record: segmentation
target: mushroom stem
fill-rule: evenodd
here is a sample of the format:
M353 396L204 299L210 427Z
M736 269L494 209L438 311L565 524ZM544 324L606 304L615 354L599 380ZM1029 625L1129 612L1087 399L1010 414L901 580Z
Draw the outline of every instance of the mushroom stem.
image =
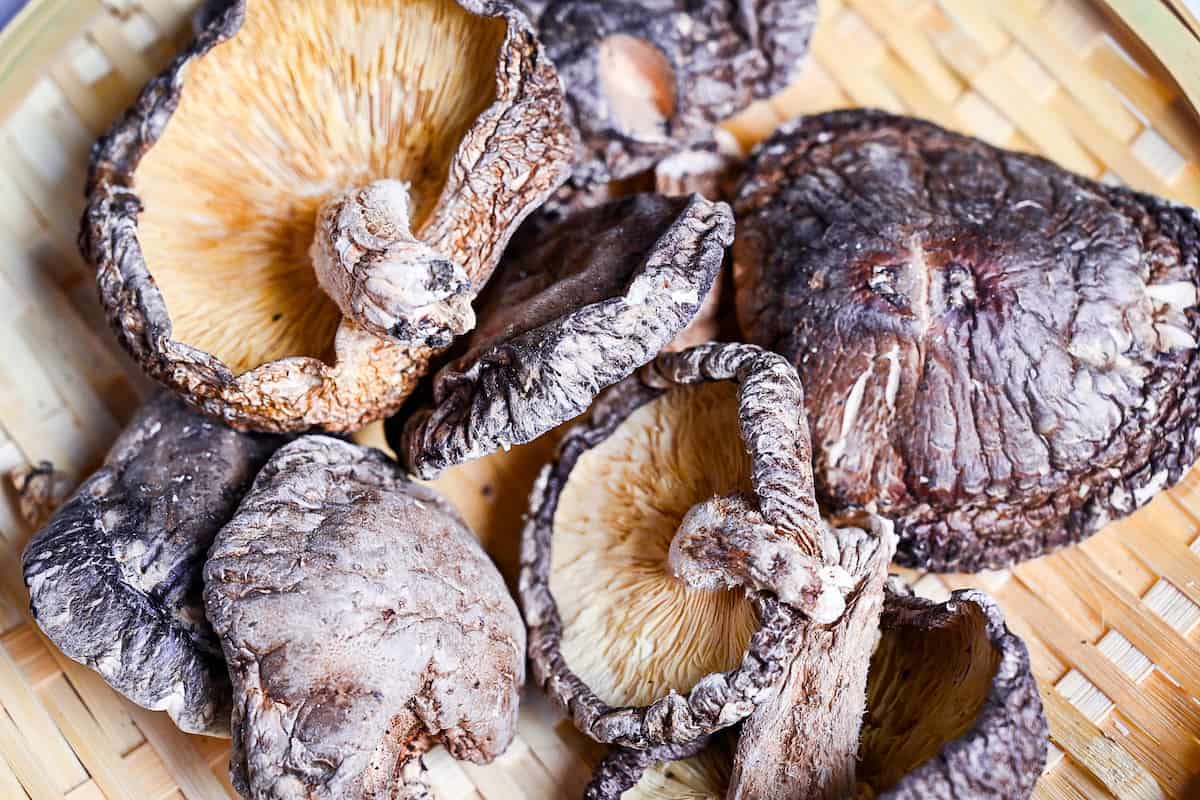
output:
M464 269L414 236L411 227L411 199L408 183L387 178L335 195L319 209L310 255L319 285L336 303L344 315L371 332L409 346L447 347L455 337L474 327L473 287Z
M727 800L783 800L787 798L842 798L851 796L855 786L855 768L861 722L866 703L866 684L871 655L876 645L888 565L895 550L896 538L888 522L870 517L868 530L853 528L833 529L840 550L840 565L853 579L854 588L847 597L845 613L832 624L822 624L813 619L803 620L800 649L776 698L759 706L743 725L734 762Z
M698 503L685 515L671 544L668 557L670 567L675 576L691 587L703 590L732 589L740 586L752 590L773 591L781 601L802 611L815 623L831 623L842 617L846 607L846 594L855 586L850 574L840 565L824 564L801 551L796 541L765 521L750 499L739 492Z

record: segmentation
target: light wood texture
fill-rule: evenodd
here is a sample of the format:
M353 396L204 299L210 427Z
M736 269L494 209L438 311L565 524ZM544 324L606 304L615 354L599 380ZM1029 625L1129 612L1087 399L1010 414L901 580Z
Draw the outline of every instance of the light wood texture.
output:
M1200 205L1200 124L1186 100L1200 82L1200 46L1183 20L1149 0L987 0L826 0L813 50L795 84L772 102L758 104L729 125L747 145L797 113L870 104L921 115L1004 146L1039 152L1084 173ZM0 473L47 458L78 479L93 467L148 388L117 349L99 314L92 277L74 248L88 146L185 36L194 0L36 0L0 37L0 306L4 318L0 350ZM1000 573L969 576L912 576L921 591L937 598L959 584L984 587L1004 604L1012 626L1029 644L1049 716L1053 748L1038 798L1147 798L1200 796L1200 471L1171 492L1077 548ZM18 520L8 487L0 498L0 798L232 798L225 766L227 743L180 734L164 716L135 708L52 648L26 616L18 556L30 533ZM495 765L460 765L436 750L428 760L441 799L577 797L600 753L531 691L522 710L518 742ZM547 447L494 458L442 481L511 569L517 526L510 511Z

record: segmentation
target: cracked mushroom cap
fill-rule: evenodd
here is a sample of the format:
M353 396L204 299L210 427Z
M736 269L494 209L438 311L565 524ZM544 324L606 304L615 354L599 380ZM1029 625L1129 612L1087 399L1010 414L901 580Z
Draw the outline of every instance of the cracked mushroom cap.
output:
M284 440L278 437L238 433L197 413L165 392L146 402L114 444L101 468L88 478L27 545L22 562L35 622L64 654L98 672L116 690L142 707L166 711L180 728L188 732L227 736L231 686L220 646L204 614L201 593L201 564L219 528L230 518L259 468Z
M686 743L741 720L771 695L795 652L801 617L831 622L844 611L848 575L823 560L832 535L817 515L808 463L807 431L797 402L803 393L794 372L782 358L752 346L715 344L667 354L601 396L588 416L564 434L557 461L545 468L532 494L530 519L524 534L519 596L529 630L529 657L535 679L591 738L641 749Z
M783 354L796 366L806 387L818 496L830 509L871 505L898 524L901 562L940 570L996 568L1077 541L1138 507L1183 476L1197 458L1200 310L1196 308L1200 226L1195 210L1074 175L1043 159L998 149L922 121L859 109L810 117L779 131L756 152L738 194L734 276L739 323L748 340Z
M650 0L556 0L540 13L540 35L564 82L585 151L571 182L578 189L644 172L662 158L685 149L710 146L716 142L717 124L756 101L779 91L788 84L806 50L817 16L817 0Z
M94 147L80 247L97 270L101 298L119 340L149 374L182 395L188 402L239 427L266 430L352 430L399 408L433 355L474 323L470 302L492 272L513 229L564 180L574 145L559 82L524 15L502 0L319 0L299 6L286 0L225 1L206 6L197 36Z
M674 198L642 193L579 213L538 235L512 247L480 303L478 324L465 354L442 369L435 378L431 401L406 419L397 416L388 421L388 441L417 475L430 478L444 469L535 438L584 412L602 389L626 377L655 356L697 315L717 276L734 230L729 206L698 197Z
M1048 732L1025 644L1006 629L1000 608L985 594L972 590L955 591L947 602L938 603L912 595L904 585L894 580L883 605L880 640L872 659L867 685L867 708L861 731L855 797L865 800L1016 800L1029 797L1045 763ZM646 765L640 753L617 750L598 771L598 776L621 781L608 793L593 793L588 797L633 800L726 797L736 745L736 728L717 735L704 751L687 760Z
M439 741L456 758L483 763L502 753L515 733L519 690L524 678L525 630L501 577L461 519L435 491L409 481L398 466L377 451L323 436L308 436L280 449L263 469L232 520L219 533L204 570L206 609L223 646L233 684L231 771L236 788L248 798L373 798L408 789L421 752Z

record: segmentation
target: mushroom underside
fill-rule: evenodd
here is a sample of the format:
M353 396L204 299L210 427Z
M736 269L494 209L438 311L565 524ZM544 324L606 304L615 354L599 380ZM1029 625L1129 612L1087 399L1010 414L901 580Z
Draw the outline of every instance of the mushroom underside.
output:
M958 592L944 604L889 591L885 596L879 642L871 659L867 682L867 703L860 733L854 797L863 800L909 800L962 797L954 787L970 786L970 797L1013 800L1030 796L1046 757L1046 726L1024 645L1004 628L996 605L977 592ZM684 760L654 764L622 797L626 800L664 800L681 797L726 798L740 728L719 733L701 753Z
M299 6L279 0L248 2L239 32L187 67L185 91L160 140L142 157L136 181L145 209L139 220L138 238L172 319L174 339L216 356L236 374L284 357L301 356L334 361L334 335L344 314L318 284L310 254L321 204L339 193L386 178L406 185L411 205L411 230L419 232L438 202L459 143L496 96L495 65L507 30L503 18L477 16L453 0L355 0L349 3L324 0Z

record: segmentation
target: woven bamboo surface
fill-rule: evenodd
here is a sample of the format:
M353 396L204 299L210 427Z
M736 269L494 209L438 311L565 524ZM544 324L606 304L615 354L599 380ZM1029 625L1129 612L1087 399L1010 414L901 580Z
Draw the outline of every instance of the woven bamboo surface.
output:
M1074 170L1200 205L1200 124L1186 100L1200 83L1200 47L1188 27L1196 22L1183 0L1112 0L1104 6L1085 0L823 0L822 22L799 81L779 98L752 108L730 126L747 143L798 113L865 104L917 114L1009 147L1044 153ZM101 319L91 274L74 249L87 147L185 36L194 0L36 0L0 37L0 473L46 458L77 480L96 464L148 388L117 349ZM1029 644L1054 740L1038 798L1200 797L1200 472L1195 471L1181 486L1079 547L996 574L918 578L918 590L936 597L961 584L981 585L1000 599L1012 626ZM66 659L30 624L18 556L29 535L8 493L0 502L0 798L222 798L234 796L226 771L227 742L180 734L163 714L142 711L113 693L98 677ZM456 763L437 750L428 758L441 799L577 797L599 752L529 691L517 742L488 768ZM516 521L532 472L549 448L543 445L496 457L442 480L507 569L514 563Z

